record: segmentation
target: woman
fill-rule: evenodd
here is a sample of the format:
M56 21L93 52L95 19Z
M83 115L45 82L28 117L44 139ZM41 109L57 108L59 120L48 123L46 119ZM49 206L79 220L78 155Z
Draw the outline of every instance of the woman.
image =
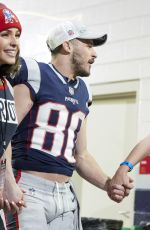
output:
M20 206L24 205L23 200L23 193L20 189L16 184L12 172L11 162L11 158L10 154L8 154L6 149L11 149L10 142L12 137L17 127L17 121L15 109L15 105L12 92L12 88L6 79L9 76L13 77L16 72L18 71L19 67L19 55L20 49L19 45L20 35L22 30L21 25L16 15L8 8L4 4L0 3L0 208L4 208L7 211L18 211Z

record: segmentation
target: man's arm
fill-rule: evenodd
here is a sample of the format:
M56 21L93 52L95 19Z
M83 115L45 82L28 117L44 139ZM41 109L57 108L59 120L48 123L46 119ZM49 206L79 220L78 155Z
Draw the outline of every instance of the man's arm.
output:
M79 175L97 187L106 191L111 199L117 202L119 202L123 199L124 195L124 187L119 185L114 186L110 192L110 185L109 187L110 182L110 178L103 172L99 165L96 161L87 150L86 130L86 119L83 123L77 138L76 147L75 157L76 161L76 169Z
M14 97L16 109L17 117L19 125L20 123L26 115L30 110L33 105L33 102L29 88L24 84L19 84L14 87Z

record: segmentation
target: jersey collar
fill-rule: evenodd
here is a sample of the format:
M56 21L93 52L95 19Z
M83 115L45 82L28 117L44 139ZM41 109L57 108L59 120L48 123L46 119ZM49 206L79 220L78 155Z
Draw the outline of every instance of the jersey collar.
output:
M62 75L54 66L54 64L53 66L50 62L48 65L49 65L51 69L55 72L56 76L64 83L62 84L68 84L69 83L73 86L71 87L77 88L79 84L79 77L76 78L76 80L72 80L68 81L68 78Z

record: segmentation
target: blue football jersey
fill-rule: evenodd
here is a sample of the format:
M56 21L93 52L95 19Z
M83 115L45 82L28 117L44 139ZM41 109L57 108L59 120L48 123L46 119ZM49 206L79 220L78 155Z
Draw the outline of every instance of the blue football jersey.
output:
M80 77L75 80L70 80L58 72L52 64L47 64L36 61L32 59L21 59L21 68L19 74L14 79L10 81L12 85L25 84L30 90L34 103L31 109L20 124L13 139L13 166L17 169L37 171L42 172L57 173L69 176L72 175L75 165L74 151L76 142L77 134L79 132L82 122L89 112L88 105L90 101L90 95L85 83Z

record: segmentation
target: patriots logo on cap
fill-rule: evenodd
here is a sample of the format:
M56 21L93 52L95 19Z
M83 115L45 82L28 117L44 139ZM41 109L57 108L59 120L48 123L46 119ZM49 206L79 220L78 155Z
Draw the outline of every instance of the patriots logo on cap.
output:
M5 18L5 22L6 24L9 23L14 23L14 21L17 22L18 21L15 16L10 10L6 9L4 9L3 12Z
M70 36L74 35L74 31L72 30L68 30L68 35Z

